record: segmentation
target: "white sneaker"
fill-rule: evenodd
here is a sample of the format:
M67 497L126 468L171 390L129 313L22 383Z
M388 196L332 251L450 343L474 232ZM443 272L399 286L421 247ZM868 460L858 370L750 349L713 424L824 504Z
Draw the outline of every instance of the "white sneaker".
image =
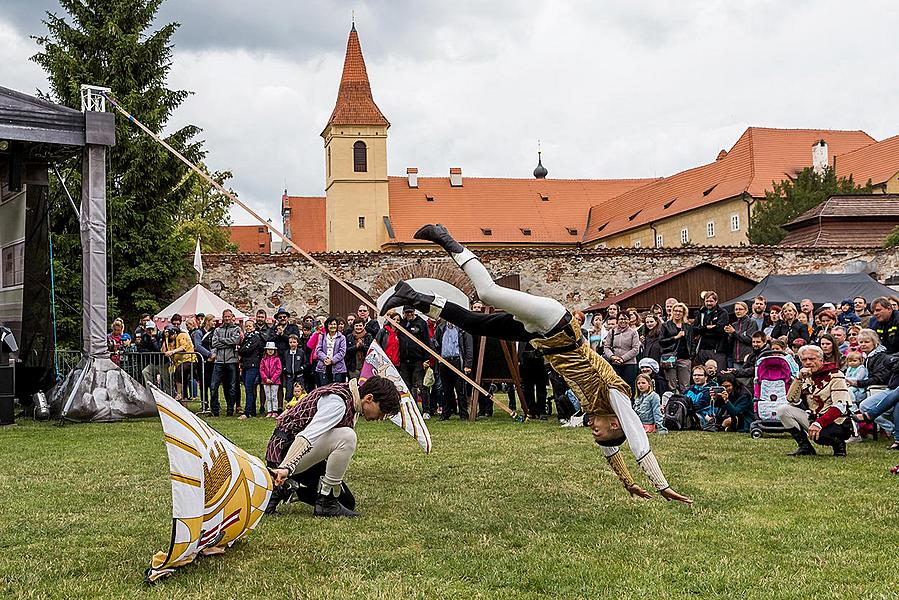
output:
M855 435L850 437L846 440L846 443L859 443L863 441L863 437Z
M426 412L425 411L422 416L424 420L429 420L431 417L430 413Z
M564 428L570 427L570 421L565 419L559 419L560 426Z

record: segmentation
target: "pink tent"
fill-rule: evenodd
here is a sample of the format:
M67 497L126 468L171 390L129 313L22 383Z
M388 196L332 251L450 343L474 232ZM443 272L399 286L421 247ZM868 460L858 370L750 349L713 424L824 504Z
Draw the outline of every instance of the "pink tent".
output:
M235 319L240 321L246 319L246 315L224 300L200 284L198 284L156 314L156 321L168 321L176 312L184 317L194 316L198 313L212 314L220 319L223 310L229 309L233 312Z

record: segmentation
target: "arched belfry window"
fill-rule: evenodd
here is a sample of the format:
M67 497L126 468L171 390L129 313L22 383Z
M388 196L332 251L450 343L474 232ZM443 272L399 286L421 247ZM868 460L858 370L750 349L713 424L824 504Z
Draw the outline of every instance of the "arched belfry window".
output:
M367 148L365 143L361 141L356 141L353 146L354 160L354 172L367 172Z

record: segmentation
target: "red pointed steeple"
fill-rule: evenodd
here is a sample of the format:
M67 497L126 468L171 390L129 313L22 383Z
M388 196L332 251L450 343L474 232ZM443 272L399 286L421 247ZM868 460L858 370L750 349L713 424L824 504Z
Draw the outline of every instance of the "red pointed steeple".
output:
M344 66L335 107L330 117L327 125L385 125L389 127L390 124L374 102L357 32L354 24L349 35Z

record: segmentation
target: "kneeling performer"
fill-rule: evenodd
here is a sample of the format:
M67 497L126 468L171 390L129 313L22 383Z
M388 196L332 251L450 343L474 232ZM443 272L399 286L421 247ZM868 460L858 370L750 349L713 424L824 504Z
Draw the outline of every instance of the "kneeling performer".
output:
M299 500L314 505L314 516L331 517L341 516L356 517L355 500L343 480L351 459L356 449L357 438L354 426L360 412L366 420L382 420L398 413L400 409L400 394L393 382L384 377L372 376L359 385L355 378L347 383L337 383L317 388L280 416L266 452L266 460L273 477L275 488L267 512L273 512L280 501L285 500L295 492Z
M443 247L471 280L481 301L506 312L486 314L469 311L440 297L419 293L404 282L397 284L393 295L386 300L381 312L403 305L410 305L434 318L443 318L471 334L517 341L526 341L542 352L548 362L564 379L579 400L594 438L614 471L631 495L646 498L651 497L648 492L635 483L619 450L621 444L627 440L638 463L659 493L668 500L692 503L691 499L676 492L668 483L649 445L648 437L631 405L629 387L603 358L591 349L577 327L571 324L572 316L558 301L502 287L495 283L487 270L474 254L458 243L442 225L426 225L415 233L414 238L431 241Z

